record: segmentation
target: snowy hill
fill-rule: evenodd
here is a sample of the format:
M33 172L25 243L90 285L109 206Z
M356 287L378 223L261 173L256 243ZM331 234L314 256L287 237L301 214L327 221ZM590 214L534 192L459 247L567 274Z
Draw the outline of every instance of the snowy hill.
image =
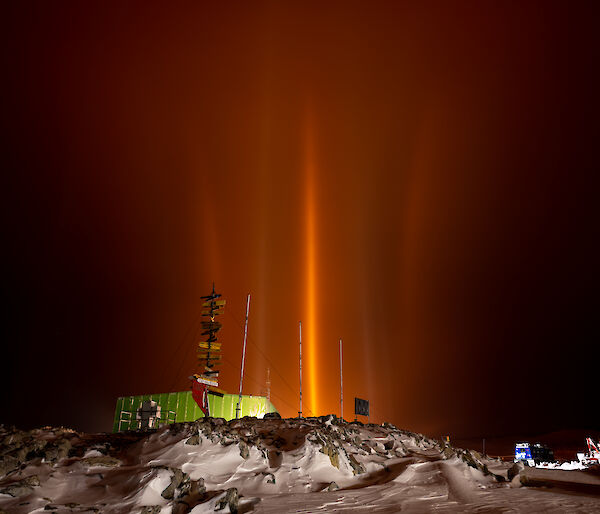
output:
M84 434L61 428L45 428L26 432L0 427L0 511L15 513L44 512L168 513L257 512L269 513L334 511L379 512L475 511L508 508L518 512L579 511L588 512L600 509L600 475L580 472L547 472L543 474L508 463L486 458L475 452L450 447L421 435L397 429L392 425L366 425L341 421L334 416L300 419L267 419L245 418L228 422L213 418L165 426L157 431L108 434Z

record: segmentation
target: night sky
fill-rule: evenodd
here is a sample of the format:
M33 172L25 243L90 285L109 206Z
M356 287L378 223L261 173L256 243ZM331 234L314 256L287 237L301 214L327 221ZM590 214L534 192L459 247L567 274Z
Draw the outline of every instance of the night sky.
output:
M545 432L566 428L600 428L597 406L599 385L598 282L598 188L591 183L599 168L598 2L345 2L134 3L109 8L105 2L15 2L2 5L2 118L3 320L1 422L24 428L59 424L86 431L110 431L117 396L185 390L194 371L201 299L214 285L228 301L219 338L225 350L220 386L233 393L238 388L246 293L251 295L245 394L262 394L270 367L272 401L285 417L298 411L298 320L304 322L304 415L339 413L338 339L344 340L345 417L352 418L354 396L371 400L372 420L432 435L478 436Z

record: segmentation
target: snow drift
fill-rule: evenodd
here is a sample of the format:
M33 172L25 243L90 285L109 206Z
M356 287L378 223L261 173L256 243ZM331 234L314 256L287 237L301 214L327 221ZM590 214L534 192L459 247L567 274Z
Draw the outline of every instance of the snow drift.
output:
M521 466L486 458L475 451L462 450L388 424L372 425L345 422L332 415L318 418L270 419L244 418L227 422L223 419L203 418L195 422L171 424L154 431L107 434L85 434L62 428L48 427L27 432L0 427L0 511L15 513L44 512L168 513L249 512L374 512L475 511L488 508L533 512L550 511L591 511L600 509L600 478L597 474L559 471L567 476L556 477L550 469L542 477ZM568 473L581 473L580 477Z

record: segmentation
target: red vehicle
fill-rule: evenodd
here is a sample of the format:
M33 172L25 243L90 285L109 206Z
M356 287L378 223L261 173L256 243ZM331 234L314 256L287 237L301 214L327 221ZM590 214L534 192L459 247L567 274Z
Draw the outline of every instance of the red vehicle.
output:
M600 465L600 451L597 443L594 442L591 437L587 437L586 441L588 448L588 452L584 453L579 453L577 454L579 461L583 464L587 466L596 465Z

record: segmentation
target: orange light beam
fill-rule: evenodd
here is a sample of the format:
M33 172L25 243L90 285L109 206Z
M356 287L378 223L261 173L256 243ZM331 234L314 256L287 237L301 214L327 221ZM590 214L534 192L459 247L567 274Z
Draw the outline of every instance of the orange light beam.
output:
M317 309L317 281L316 258L316 214L314 177L315 173L315 162L311 128L309 124L307 132L305 174L306 172L306 202L305 206L306 224L305 240L306 258L306 348L308 367L309 399L313 415L318 416L317 393L318 389L317 378L317 345L316 341Z

